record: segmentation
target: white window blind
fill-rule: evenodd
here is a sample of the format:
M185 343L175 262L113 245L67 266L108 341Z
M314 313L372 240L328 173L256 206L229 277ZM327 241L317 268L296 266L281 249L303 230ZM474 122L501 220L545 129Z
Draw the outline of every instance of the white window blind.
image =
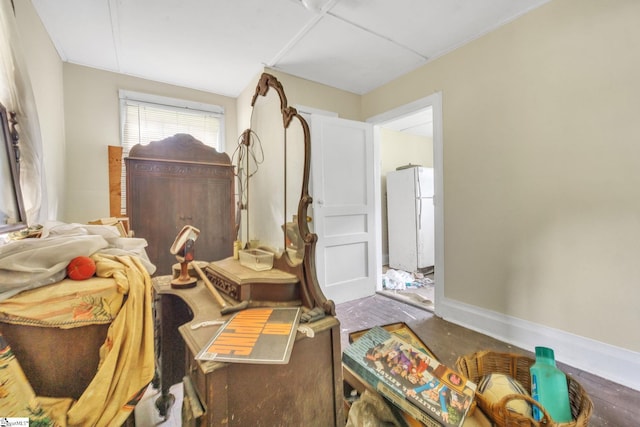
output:
M120 91L120 108L122 129L121 140L123 158L128 157L130 149L137 144L147 144L152 141L157 141L181 133L188 134L221 152L225 149L222 144L224 139L223 124L224 111L222 107L213 105L199 103L126 91ZM124 160L122 164L121 209L123 216L126 212L126 170Z

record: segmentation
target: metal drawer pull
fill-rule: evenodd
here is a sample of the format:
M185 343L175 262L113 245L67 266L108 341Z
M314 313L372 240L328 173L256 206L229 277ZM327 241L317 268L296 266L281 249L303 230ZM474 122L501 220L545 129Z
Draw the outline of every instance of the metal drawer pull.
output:
M311 327L304 325L299 325L297 329L300 332L306 335L307 337L312 338L313 338L315 334L313 329Z
M191 329L194 330L204 326L221 325L225 323L225 320L208 320L210 321L205 321L201 322L191 325Z

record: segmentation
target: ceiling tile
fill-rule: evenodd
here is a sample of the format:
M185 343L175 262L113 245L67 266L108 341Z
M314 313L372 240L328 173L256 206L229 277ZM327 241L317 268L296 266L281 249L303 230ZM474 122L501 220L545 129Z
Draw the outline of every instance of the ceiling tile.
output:
M429 59L447 52L492 30L533 8L550 0L486 0L480 1L458 0L395 0L391 2L387 0L340 0L329 12L354 24L374 31L381 36L394 41Z
M273 66L289 73L345 90L360 94L365 93L417 67L425 62L421 57L384 39L378 37L360 28L350 25L330 15L326 15L290 50Z
M111 71L118 71L118 65L112 33L112 25L109 12L108 1L64 0L65 1L32 0L34 5L62 60Z

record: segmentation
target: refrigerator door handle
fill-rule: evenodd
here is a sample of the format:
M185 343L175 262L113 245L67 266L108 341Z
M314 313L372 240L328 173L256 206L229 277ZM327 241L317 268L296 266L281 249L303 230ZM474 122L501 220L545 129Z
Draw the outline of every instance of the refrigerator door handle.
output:
M417 198L419 200L418 215L418 228L420 231L422 224L422 212L423 204L422 191L420 179L420 174L416 172L417 189L418 193Z

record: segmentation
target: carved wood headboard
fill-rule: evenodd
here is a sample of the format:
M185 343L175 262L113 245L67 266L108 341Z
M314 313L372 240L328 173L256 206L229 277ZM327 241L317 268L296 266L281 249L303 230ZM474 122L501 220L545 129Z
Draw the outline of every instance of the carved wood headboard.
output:
M146 239L148 243L147 252L151 261L157 266L156 275L172 274L172 267L177 261L169 251L175 237L184 225L192 225L201 231L195 247L195 259L209 262L233 255L234 227L234 175L229 156L225 153L221 153L186 134L177 135L145 145L135 145L125 159L127 182L127 213L134 236Z

